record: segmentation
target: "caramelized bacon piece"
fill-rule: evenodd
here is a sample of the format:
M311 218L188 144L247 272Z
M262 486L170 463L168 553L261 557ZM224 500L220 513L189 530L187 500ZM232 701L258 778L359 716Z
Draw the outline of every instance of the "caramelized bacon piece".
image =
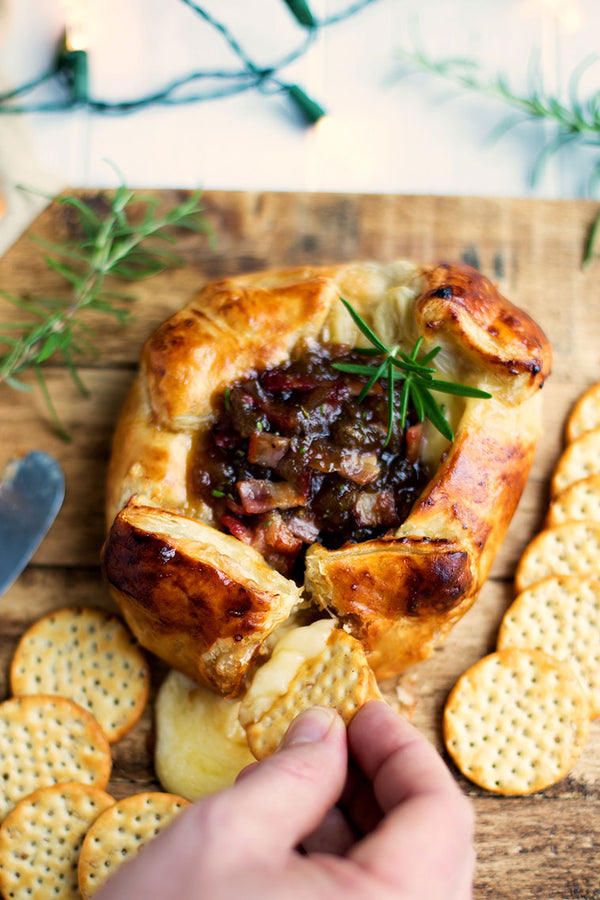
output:
M385 526L390 527L399 523L393 490L384 490L373 492L356 492L353 504L353 510L357 525L362 526Z
M271 468L275 468L288 450L290 443L290 439L279 435L256 431L250 435L248 451L248 461L254 464L262 465Z
M325 473L336 472L346 479L362 485L373 482L379 477L380 471L377 454L373 452L367 452L356 449L340 448L330 443L314 442L310 452L309 464L313 469Z
M420 451L423 434L423 422L419 422L406 429L406 459L411 463L415 463L419 458Z
M290 574L303 544L303 539L292 532L277 509L256 517L248 523L243 521L237 516L226 513L221 518L221 525L226 528L232 535L260 552L268 564L284 575Z
M304 505L307 497L296 487L288 482L276 482L260 479L248 479L250 480L236 483L244 512L250 515L269 511L275 509L286 509Z

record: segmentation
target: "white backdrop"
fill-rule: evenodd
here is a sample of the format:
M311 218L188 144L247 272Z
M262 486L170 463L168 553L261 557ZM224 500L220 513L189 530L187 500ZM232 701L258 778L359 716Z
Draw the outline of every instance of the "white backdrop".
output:
M329 113L316 127L305 128L287 99L254 91L231 98L169 108L151 107L129 115L98 115L85 110L0 117L0 185L9 206L0 225L0 250L14 239L42 201L15 191L17 182L51 192L65 186L114 186L116 178L106 159L113 161L130 187L202 187L206 188L419 193L557 197L583 196L593 150L563 151L552 159L536 187L528 180L534 158L550 131L542 125L522 125L495 142L488 141L492 129L511 111L499 101L459 91L440 79L426 74L403 75L398 50L414 47L416 33L432 57L463 56L478 60L490 77L503 72L516 89L525 90L531 56L536 56L548 89L564 90L569 74L580 61L596 51L600 24L600 3L595 0L378 0L355 17L323 31L306 55L282 74L284 80L301 84ZM180 0L0 0L0 83L5 89L33 78L50 63L66 21L77 11L84 23L89 58L91 94L111 102L143 95L192 70L239 65L221 38ZM304 35L282 0L204 0L203 6L225 22L257 63L268 65L298 45ZM311 0L310 6L316 16L331 15L348 5L342 0ZM587 90L599 89L600 63L593 65L583 81ZM47 91L37 97L59 96L57 91Z

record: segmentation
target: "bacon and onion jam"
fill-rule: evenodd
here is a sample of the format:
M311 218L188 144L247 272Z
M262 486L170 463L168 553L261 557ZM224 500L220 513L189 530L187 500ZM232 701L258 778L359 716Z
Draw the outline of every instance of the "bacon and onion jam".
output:
M385 382L377 382L359 404L358 398L367 378L340 372L333 367L334 362L365 363L365 357L340 346L318 345L284 366L269 369L230 387L221 398L218 419L197 451L191 471L192 489L213 509L220 527L259 550L270 565L286 575L301 577L305 546L318 540L329 549L383 535L401 525L430 476L419 458L422 427L410 405L403 430L396 415L388 443L388 408Z

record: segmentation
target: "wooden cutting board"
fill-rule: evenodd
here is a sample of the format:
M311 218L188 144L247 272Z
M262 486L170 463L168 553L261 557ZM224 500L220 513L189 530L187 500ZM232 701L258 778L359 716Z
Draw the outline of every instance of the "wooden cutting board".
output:
M597 208L588 202L364 195L208 192L203 201L215 234L215 246L194 235L184 235L180 247L185 266L134 285L133 321L123 329L110 321L96 321L99 353L80 372L91 396L82 398L62 365L47 364L47 381L59 415L73 438L67 445L52 432L41 396L0 389L0 465L34 448L55 453L65 469L67 489L63 510L26 571L0 601L0 699L8 694L8 665L19 635L38 615L66 604L112 605L99 573L98 560L103 537L103 487L112 431L145 338L207 279L261 268L336 262L357 258L468 261L500 284L501 291L532 314L547 332L555 351L554 371L544 390L545 429L526 491L489 579L474 607L454 630L444 648L412 671L418 700L415 722L441 750L441 709L449 689L466 666L493 649L498 624L513 595L512 577L518 557L541 523L547 504L548 477L561 449L564 420L575 398L592 382L600 379L600 258L583 273L581 266L583 247ZM540 794L527 798L500 798L481 791L454 773L476 806L478 863L475 897L499 899L600 898L600 726L593 722L590 740L569 778ZM114 768L110 789L117 798L156 785L152 764L152 705L134 731L114 747ZM51 293L62 288L61 281L45 266L40 246L24 235L0 261L0 289L17 294ZM62 239L74 225L70 209L54 203L34 223L30 232L52 240ZM180 201L181 191L153 192L161 204ZM11 306L0 300L0 321L17 317ZM158 663L154 669L154 690L165 672Z

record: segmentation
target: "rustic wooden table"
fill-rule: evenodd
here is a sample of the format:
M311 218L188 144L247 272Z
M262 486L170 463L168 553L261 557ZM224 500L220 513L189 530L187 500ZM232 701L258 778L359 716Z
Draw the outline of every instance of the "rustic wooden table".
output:
M112 430L137 362L142 342L162 320L182 305L206 279L264 267L333 262L356 258L469 261L495 280L510 298L528 310L547 332L555 351L554 372L544 390L545 431L523 499L480 598L435 656L413 670L419 700L414 721L441 750L441 709L449 689L463 669L493 648L498 624L513 595L512 577L518 557L542 521L547 503L548 476L561 450L564 421L573 400L600 375L600 298L598 294L599 259L585 273L581 268L582 251L596 208L585 201L550 201L369 195L209 192L203 200L217 240L212 249L204 238L184 235L180 247L186 265L134 286L133 321L123 329L109 322L97 322L98 357L86 363L81 373L91 396L81 397L64 367L49 362L45 371L57 411L73 438L68 445L53 433L40 395L0 390L0 465L36 447L54 453L64 466L67 487L64 508L27 569L0 601L0 699L8 694L8 665L21 631L43 612L68 604L112 605L97 565L103 537L103 486ZM597 851L600 845L600 728L593 722L590 740L570 776L544 792L527 798L502 798L483 792L456 775L476 806L478 861L475 897L497 900L600 897ZM138 726L114 748L114 768L110 789L117 798L156 785L152 764L152 709L150 704ZM0 259L0 288L17 294L60 289L62 283L44 264L42 250L25 235ZM73 227L72 215L66 207L53 204L34 223L31 232L57 240ZM174 191L156 191L159 202L172 203L180 196ZM17 315L7 303L0 301L0 322ZM157 664L154 669L155 689L165 671Z

